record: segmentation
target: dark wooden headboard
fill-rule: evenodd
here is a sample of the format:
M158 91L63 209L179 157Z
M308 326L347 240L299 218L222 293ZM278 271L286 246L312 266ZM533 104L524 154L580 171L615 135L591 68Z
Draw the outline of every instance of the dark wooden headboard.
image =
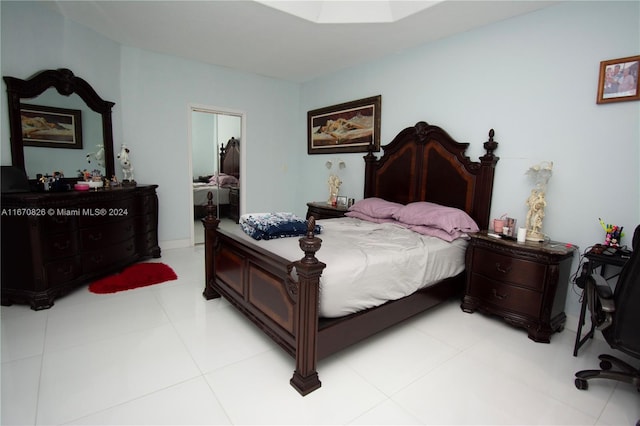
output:
M448 133L439 127L420 121L415 126L404 129L388 144L383 146L384 155L378 159L371 151L365 157L365 178L364 197L377 197L404 204L416 201L427 201L458 208L467 212L476 222L481 229L488 229L495 167L499 158L492 154L499 144L493 140L494 132L492 128L489 132L489 140L483 144L487 153L481 157L479 162L473 162L464 154L469 144L455 141Z
M239 141L232 137L228 142L220 147L220 172L233 176L239 179L240 175L240 158Z

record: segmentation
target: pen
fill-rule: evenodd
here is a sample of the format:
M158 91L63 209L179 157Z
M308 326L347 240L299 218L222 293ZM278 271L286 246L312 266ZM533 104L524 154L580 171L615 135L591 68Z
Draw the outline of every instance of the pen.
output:
M602 219L600 218L598 218L600 224L604 231L607 232L607 229Z

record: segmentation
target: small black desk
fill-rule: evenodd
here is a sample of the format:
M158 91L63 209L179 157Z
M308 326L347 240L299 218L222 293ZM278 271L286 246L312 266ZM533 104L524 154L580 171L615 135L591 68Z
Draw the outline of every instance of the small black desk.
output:
M624 258L619 251L613 255L596 254L596 253L589 252L584 255L587 260L587 276L589 276L598 268L600 268L600 274L608 280L615 278L620 274L618 273L606 278L605 273L607 266L611 266L622 267L627 262L628 257ZM577 356L578 350L586 341L594 336L595 325L592 322L589 332L582 336L582 329L585 323L585 319L587 307L586 295L583 294L580 314L574 347L573 356Z

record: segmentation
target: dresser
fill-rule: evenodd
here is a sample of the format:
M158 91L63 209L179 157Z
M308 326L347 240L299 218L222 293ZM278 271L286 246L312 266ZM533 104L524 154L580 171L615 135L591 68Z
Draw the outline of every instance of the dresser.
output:
M461 307L466 312L478 311L499 316L513 325L527 329L529 338L537 342L549 343L552 333L563 330L566 319L564 310L574 248L564 243L551 241L546 243L532 242L519 243L512 240L494 238L485 232L470 234L471 239L466 254L466 267L467 279L466 290Z
M2 232L1 241L2 278L1 305L28 304L35 310L50 308L56 299L78 286L88 284L94 279L118 272L125 266L147 258L160 258L160 248L158 244L158 200L156 192L157 185L141 185L134 187L93 191L74 191L54 193L14 193L2 194L1 219Z
M307 202L308 211L307 209L306 220L311 216L314 216L316 220L335 218L343 217L348 210L346 207L339 207L330 205L325 202Z

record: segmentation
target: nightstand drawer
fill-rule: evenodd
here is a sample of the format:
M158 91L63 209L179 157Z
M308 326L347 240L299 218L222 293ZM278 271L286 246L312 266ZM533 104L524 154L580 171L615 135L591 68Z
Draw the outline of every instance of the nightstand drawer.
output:
M480 274L490 279L512 283L539 291L544 291L545 275L547 270L546 265L539 263L510 256L504 255L489 250L479 249L474 251L473 256L474 273Z
M542 303L542 293L541 293L524 288L510 285L489 279L482 275L474 274L468 289L468 295L481 299L487 303L491 304L502 310L502 309L537 318L539 315L540 307Z

